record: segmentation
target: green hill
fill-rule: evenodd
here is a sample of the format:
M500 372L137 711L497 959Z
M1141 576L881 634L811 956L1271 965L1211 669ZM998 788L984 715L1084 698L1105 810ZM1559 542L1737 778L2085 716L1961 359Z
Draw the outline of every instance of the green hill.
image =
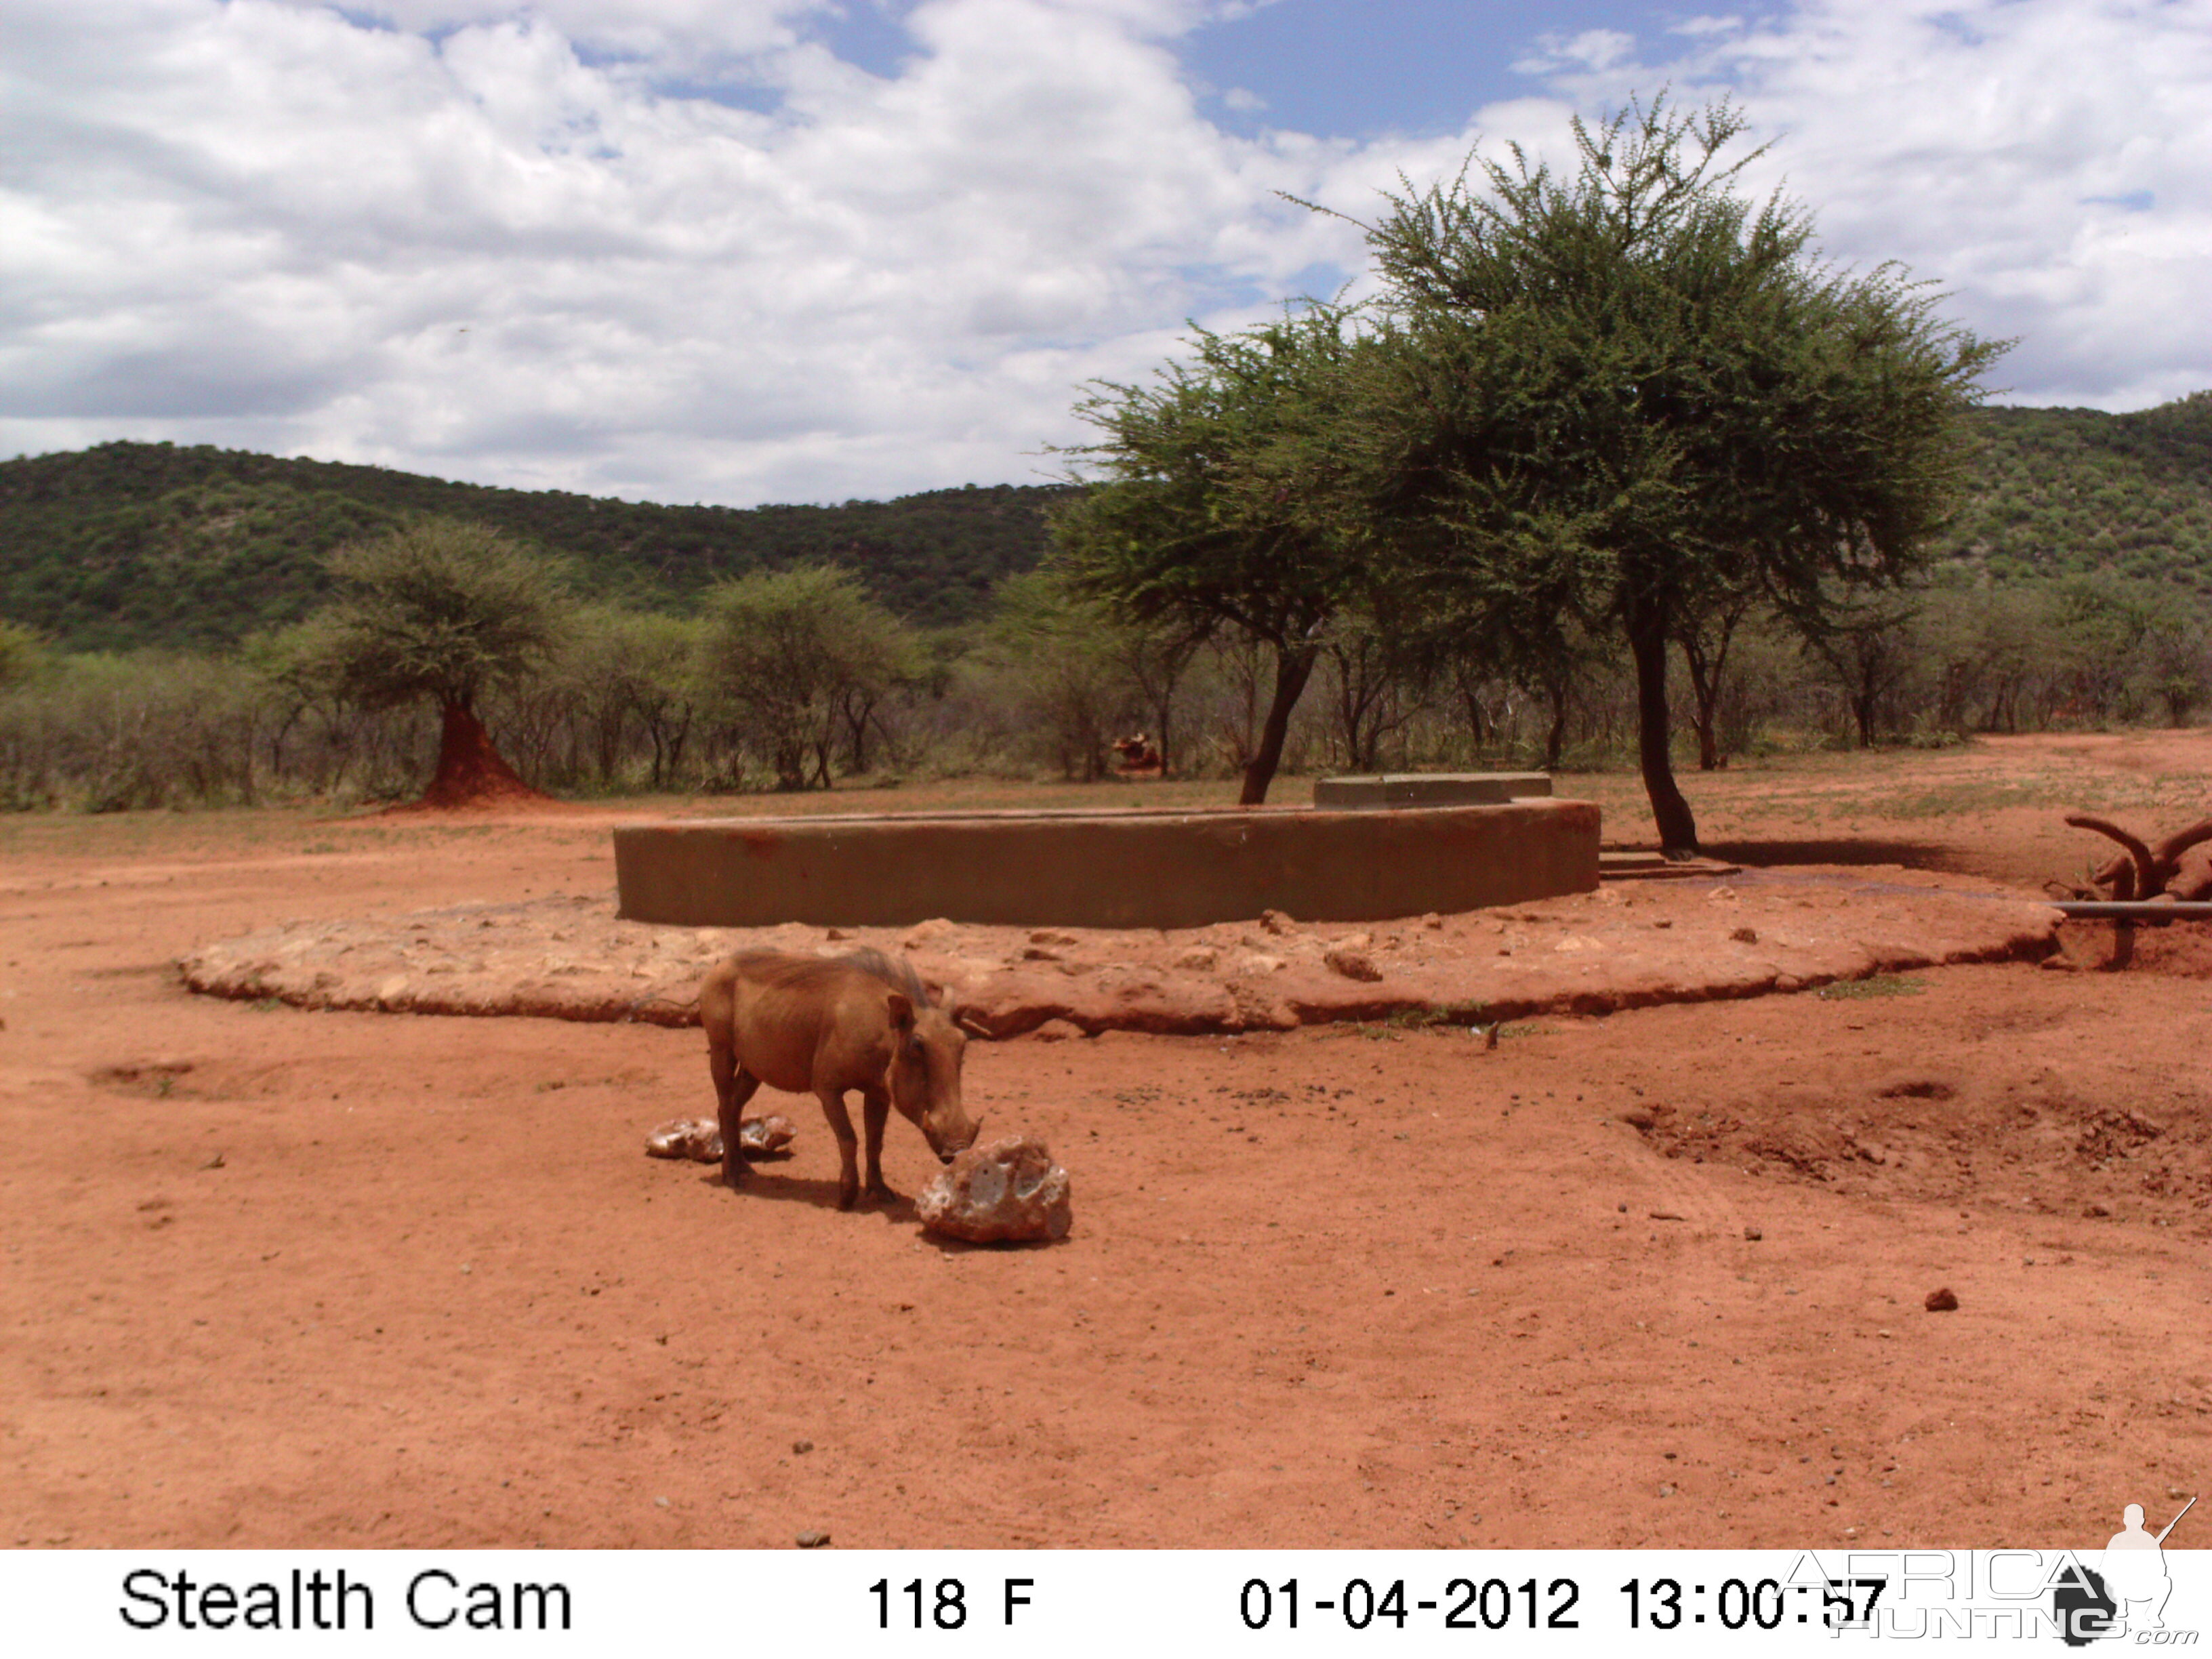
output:
M2083 409L1988 409L1975 416L1979 444L1975 495L1938 555L1977 565L1998 580L2106 570L2126 577L2174 582L2212 592L2212 392L2202 392L2152 410L2118 415Z
M1043 506L1062 491L1054 486L974 486L839 507L686 507L635 504L554 491L528 492L453 483L378 468L163 444L113 442L81 452L0 462L0 612L75 650L223 646L255 629L304 617L327 591L320 556L337 544L423 512L481 519L574 560L592 592L642 607L672 607L716 578L817 558L847 565L890 608L920 624L951 624L981 615L992 588L1006 575L1033 568L1044 550Z
M1062 487L973 486L838 507L677 507L453 483L385 469L162 444L116 442L76 453L0 462L0 617L27 623L66 648L212 647L307 614L326 591L320 556L342 542L424 512L478 518L574 559L595 592L643 608L674 607L720 576L819 558L850 567L890 609L920 624L947 625L979 617L1000 580L1034 567L1044 550L1043 510ZM2116 416L2084 409L1988 409L1974 415L1978 464L1973 495L1937 554L2005 581L2099 570L2212 591L2212 391L2148 410Z

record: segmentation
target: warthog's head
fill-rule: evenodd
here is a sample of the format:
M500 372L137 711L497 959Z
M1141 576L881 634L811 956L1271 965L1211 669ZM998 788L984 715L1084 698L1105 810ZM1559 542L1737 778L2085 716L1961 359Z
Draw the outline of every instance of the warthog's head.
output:
M895 1052L888 1074L890 1097L896 1109L920 1128L934 1152L945 1163L974 1143L980 1130L980 1121L967 1118L962 1102L962 1072L966 1037L946 1010L924 1000L918 1004L905 994L893 990L889 998Z

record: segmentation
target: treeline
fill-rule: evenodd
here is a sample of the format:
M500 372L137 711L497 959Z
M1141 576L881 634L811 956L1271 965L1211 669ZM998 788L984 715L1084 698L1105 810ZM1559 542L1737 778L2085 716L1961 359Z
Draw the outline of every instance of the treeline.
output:
M906 624L833 567L757 574L713 591L690 616L574 603L538 670L481 695L476 708L500 751L528 784L565 796L808 789L967 775L1111 780L1116 738L1145 732L1177 776L1233 778L1259 743L1273 664L1264 649L1124 624L1045 572L1009 579L981 621L950 629ZM2192 720L2212 701L2212 605L2175 586L2097 574L1997 586L1950 576L1904 606L1816 649L1772 614L1748 608L1702 642L1711 696L1680 698L1674 746L1685 766L1804 748L1954 742L1974 733ZM315 799L351 804L420 795L440 750L437 708L351 695L314 665L311 628L264 632L229 653L58 653L21 627L0 625L0 807L111 811ZM1331 631L1284 747L1285 771L1619 767L1635 754L1638 702L1632 670L1617 643L1584 635L1541 676L1405 662L1364 625Z
M115 442L80 452L0 462L0 613L70 651L214 650L303 618L331 596L325 556L343 544L428 516L484 522L568 562L590 592L637 610L684 611L715 581L753 571L828 562L851 570L872 598L909 623L947 626L981 617L999 580L1036 566L1045 548L1044 509L1066 491L1055 486L966 486L881 501L744 509L633 503L555 491L526 492L450 482L379 468L165 444Z
M600 598L638 610L684 612L716 579L829 562L853 571L871 596L908 623L940 628L980 621L1005 578L1036 568L1047 551L1046 512L1068 491L1055 486L963 488L836 507L683 507L457 483L389 470L193 447L116 442L79 452L0 462L0 615L33 629L52 646L71 651L215 651L304 617L330 595L323 557L341 544L426 514L477 520L573 561ZM1962 508L1935 559L2000 585L2096 571L2212 593L2212 391L2147 410L2116 415L2085 409L1978 409L1965 416L1974 445Z

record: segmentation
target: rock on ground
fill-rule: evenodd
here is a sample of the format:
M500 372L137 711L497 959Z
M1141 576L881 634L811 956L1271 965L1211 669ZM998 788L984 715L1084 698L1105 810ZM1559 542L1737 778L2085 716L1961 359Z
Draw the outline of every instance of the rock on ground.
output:
M967 1149L933 1178L919 1199L917 1206L923 1228L932 1232L976 1243L1053 1241L1067 1236L1072 1222L1069 1177L1042 1142L1030 1136L1001 1138Z
M714 1164L723 1160L724 1148L718 1121L709 1117L672 1121L659 1127L647 1137L647 1150L648 1156ZM740 1154L749 1159L783 1153L795 1138L795 1130L789 1120L777 1113L740 1120L739 1129Z

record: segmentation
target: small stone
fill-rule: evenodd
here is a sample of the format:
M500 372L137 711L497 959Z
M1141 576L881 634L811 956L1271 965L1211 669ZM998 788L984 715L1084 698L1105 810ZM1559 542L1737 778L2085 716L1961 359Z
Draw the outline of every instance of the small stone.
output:
M1069 946L1078 944L1076 937L1065 933L1048 930L1033 931L1029 936L1029 945L1041 946Z
M825 929L824 936L826 940L834 942L849 939L852 936L842 929L832 927Z
M1440 930L1443 925L1442 917L1435 913L1429 913L1421 916L1421 925L1425 928L1432 930Z
M1218 959L1218 951L1210 947L1195 947L1182 953L1176 960L1176 966L1196 971L1211 971L1216 968Z
M1924 1306L1930 1313L1956 1310L1960 1305L1958 1298L1954 1291L1947 1286L1930 1291L1924 1299Z
M1262 914L1260 925L1268 933L1279 936L1291 933L1296 925L1291 917L1278 910L1267 908Z
M1763 1239L1763 1229L1754 1224L1747 1224L1743 1230L1743 1236L1746 1240L1751 1242L1758 1242Z
M1738 927L1732 932L1730 937L1733 941L1747 944L1755 944L1759 942L1759 936L1755 929L1747 926Z
M650 1157L719 1164L725 1153L718 1121L710 1117L672 1121L659 1127L648 1137L647 1150ZM795 1138L795 1129L788 1119L777 1113L740 1121L740 1155L748 1158L772 1156L784 1152Z
M813 1449L813 1443L810 1440L799 1439L793 1442L792 1447L793 1452L797 1455L805 1455Z
M819 1548L827 1546L830 1541L830 1534L825 1531L817 1530L810 1530L799 1533L795 1540L798 1547L804 1549Z
M2108 1218L2112 1212L2106 1206L2093 1203L2085 1206L2082 1213L2086 1218Z
M740 1119L738 1133L741 1155L748 1158L772 1156L785 1152L795 1138L795 1127L788 1119L779 1114L770 1114L763 1116ZM714 1158L707 1161L719 1161L719 1151ZM715 1138L718 1144L720 1138L718 1129Z
M1050 1018L1035 1029L1030 1035L1038 1041L1049 1042L1084 1037L1085 1034L1081 1027L1062 1018Z
M724 1154L719 1125L715 1120L705 1118L676 1120L661 1125L649 1134L646 1149L649 1157L673 1159L686 1159L700 1162L719 1162Z
M1376 982L1382 979L1382 974L1368 955L1358 950L1342 945L1329 948L1322 956L1325 965L1342 977L1361 982Z
M1041 1140L1029 1136L1009 1136L968 1148L933 1178L917 1200L917 1211L925 1231L977 1243L1057 1240L1067 1235L1072 1223L1069 1178Z

